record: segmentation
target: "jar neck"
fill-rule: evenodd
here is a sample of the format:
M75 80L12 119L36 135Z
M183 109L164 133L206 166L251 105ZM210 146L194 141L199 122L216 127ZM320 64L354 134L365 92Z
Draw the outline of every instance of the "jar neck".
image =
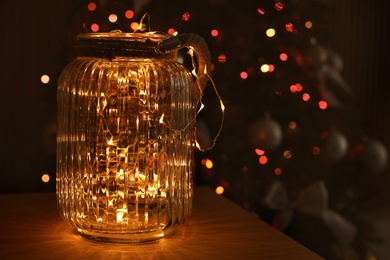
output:
M106 34L98 34L90 33L88 34L82 34L78 36L78 40L76 46L78 56L103 58L113 60L118 60L116 59L124 60L127 58L140 58L144 59L148 58L155 59L159 59L176 60L177 55L177 51L173 51L168 53L163 53L156 51L159 42L168 37L164 35L135 34L135 33L118 35Z

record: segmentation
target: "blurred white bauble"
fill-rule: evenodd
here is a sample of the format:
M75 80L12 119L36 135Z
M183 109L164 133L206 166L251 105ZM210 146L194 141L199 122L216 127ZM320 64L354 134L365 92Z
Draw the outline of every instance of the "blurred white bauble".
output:
M342 159L346 154L348 150L348 142L346 138L343 134L336 130L332 130L325 140L325 150L328 158L333 161L338 161Z
M367 168L367 170L374 174L375 174L379 173L383 171L387 163L388 155L387 150L384 144L383 144L377 140L373 139L366 141L362 155L363 162L364 162Z
M258 148L268 152L275 150L281 142L282 138L282 129L279 124L279 123L274 120L267 117L262 119L256 120L251 126L249 130L249 139L251 143L254 148Z

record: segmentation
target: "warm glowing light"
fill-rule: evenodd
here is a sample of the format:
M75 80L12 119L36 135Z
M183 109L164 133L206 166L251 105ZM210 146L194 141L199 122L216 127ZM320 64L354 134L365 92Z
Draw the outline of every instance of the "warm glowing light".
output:
M49 174L46 173L41 176L42 181L46 183L49 182L50 178Z
M42 75L41 77L41 81L44 85L45 84L49 83L50 79L51 78L47 75Z
M169 31L167 31L169 35L176 35L177 33L175 29L171 28L169 29L167 30Z
M90 2L88 5L88 10L90 11L94 11L96 8L96 4L94 2Z
M311 37L309 41L311 45L313 45L317 44L317 42L316 38L312 37Z
M307 93L303 93L302 96L303 101L307 102L308 101L310 100L310 95Z
M119 17L115 14L110 14L108 18L108 20L112 23L113 23L117 22L118 18Z
M135 22L133 22L130 24L130 28L134 31L137 31L139 27L139 23Z
M220 54L218 57L218 61L221 63L225 63L227 60L227 58L225 54Z
M294 84L290 86L290 92L295 93L297 92L297 88L295 84Z
M218 36L219 33L217 29L213 29L211 32L211 35L214 37Z
M295 83L296 89L297 92L301 92L303 90L303 86L299 83L297 83L296 85Z
M291 23L287 23L285 26L286 30L289 32L293 32L294 28L293 29L293 24Z
M325 110L326 109L328 105L326 101L321 100L321 101L318 102L318 104L319 108Z
M269 68L268 72L273 72L275 68L273 64L269 64L269 66L268 64Z
M220 195L224 193L224 188L222 186L218 186L217 188L216 186L215 193L218 195Z
M282 174L282 169L280 168L275 168L274 173L275 175L279 175L278 176Z
M125 13L125 17L128 19L130 19L134 17L134 12L131 10L127 10Z
M288 55L285 53L281 53L279 57L281 61L286 61L288 59Z
M269 71L269 65L267 64L263 64L260 68L261 72L266 73Z
M314 146L312 150L312 152L315 156L316 155L320 154L320 150L321 152L320 147L316 146Z
M261 8L259 8L258 7L257 12L262 15L265 14L265 10Z
M276 32L275 29L271 28L270 28L266 30L266 34L268 37L272 37L275 36Z
M307 29L311 29L312 27L312 22L311 21L307 21L305 22L305 26Z
M288 125L289 128L292 129L296 129L297 125L295 121L291 121Z
M244 71L243 70L240 74L240 77L243 79L247 79L248 77L248 73Z
M182 14L182 20L187 21L191 20L190 19L190 13L188 12L186 12Z
M259 148L255 149L255 153L260 156L263 155L264 155L265 151L261 149L257 149Z
M90 27L92 32L98 32L99 30L99 25L95 23L90 26L92 27Z
M266 164L268 160L267 156L263 155L259 157L259 163L263 165L265 165Z
M274 7L277 11L281 11L282 10L284 6L283 7L283 3L280 2L276 2L278 3L275 3Z
M207 169L211 169L213 168L213 164L212 160L205 158L207 159L203 159L202 162L202 163Z
M288 159L292 158L292 154L293 155L291 151L289 150L285 150L283 153L284 158Z

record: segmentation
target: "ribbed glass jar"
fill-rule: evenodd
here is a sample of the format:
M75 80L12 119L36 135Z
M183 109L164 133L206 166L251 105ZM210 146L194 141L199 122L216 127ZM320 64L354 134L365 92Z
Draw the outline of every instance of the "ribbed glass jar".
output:
M166 35L147 33L91 33L78 36L80 55L65 68L60 76L58 86L57 177L57 202L61 216L76 228L81 235L90 239L109 242L131 243L152 241L167 236L177 224L182 223L191 212L193 189L193 151L195 140L194 126L195 108L193 93L193 79L191 73L182 65L176 62L176 53L161 54L155 51L156 46Z

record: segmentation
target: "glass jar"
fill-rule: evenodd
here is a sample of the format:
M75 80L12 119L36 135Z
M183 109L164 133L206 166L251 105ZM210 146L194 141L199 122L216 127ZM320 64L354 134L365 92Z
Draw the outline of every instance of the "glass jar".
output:
M61 72L58 85L57 174L56 178L58 208L63 219L75 227L78 233L87 238L100 241L127 243L145 242L160 239L172 233L174 226L183 222L191 214L193 190L193 153L195 141L195 121L196 99L205 84L201 83L194 84L193 77L186 67L176 62L178 49L191 46L195 51L199 50L199 68L205 68L209 62L209 52L203 41L191 43L195 36L180 38L157 33L132 33L113 32L109 33L87 33L78 36L78 50L80 55Z

